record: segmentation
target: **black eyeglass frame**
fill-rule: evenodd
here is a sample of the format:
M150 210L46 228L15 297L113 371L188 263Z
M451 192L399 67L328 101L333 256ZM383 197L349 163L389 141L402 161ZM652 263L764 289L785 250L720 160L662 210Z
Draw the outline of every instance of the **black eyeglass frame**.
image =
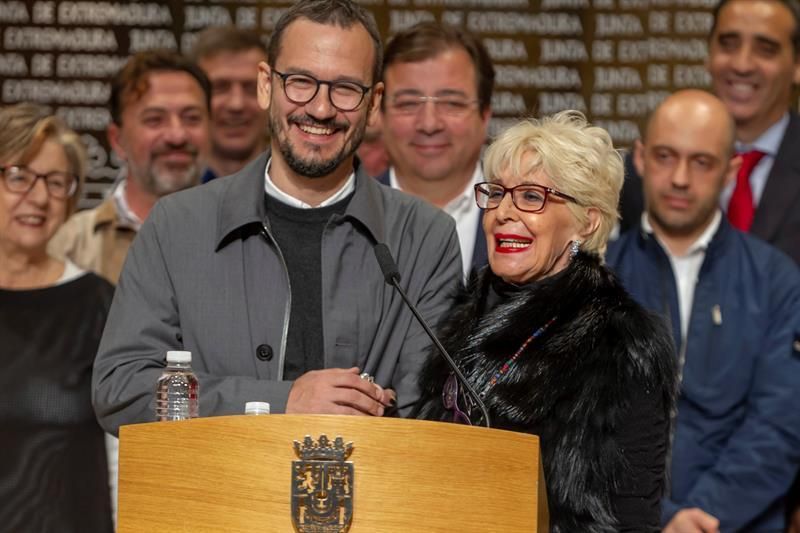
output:
M0 166L0 175L5 188L11 193L24 195L30 192L33 188L37 180L42 179L44 182L49 195L59 199L68 199L75 195L78 185L79 177L73 173L58 171L52 171L45 174L39 174L24 165L9 165L7 166ZM13 169L29 173L33 178L28 186L26 190L15 190L8 184L7 172ZM66 195L54 194L48 181L48 178L57 174L69 176L72 180L67 191Z
M577 204L579 202L573 197L550 187L534 183L521 184L511 188L507 188L499 183L489 182L481 182L474 185L475 199L476 203L481 209L488 210L496 209L505 197L505 195L510 193L513 205L521 211L529 213L540 213L545 209L549 195L553 195L563 199ZM542 206L538 209L534 210L527 209L519 206L515 198L515 191L523 188L526 190L532 189L539 190L543 192ZM479 199L481 188L485 186L498 187L503 189L504 193L498 205L491 207L487 206L483 208Z
M320 80L308 74L294 73L284 73L272 68L271 72L277 75L280 79L284 94L289 101L297 105L305 105L314 100L318 93L321 85L328 85L328 99L331 105L340 111L345 112L351 112L356 110L363 104L365 96L373 87L369 86L365 86L353 81L340 81ZM298 76L312 81L316 83L316 87L312 95L304 101L291 98L286 91L286 85L287 79L293 76ZM334 88L337 86L345 85L355 87L361 90L361 96L357 104L351 108L344 108L334 103L333 98Z

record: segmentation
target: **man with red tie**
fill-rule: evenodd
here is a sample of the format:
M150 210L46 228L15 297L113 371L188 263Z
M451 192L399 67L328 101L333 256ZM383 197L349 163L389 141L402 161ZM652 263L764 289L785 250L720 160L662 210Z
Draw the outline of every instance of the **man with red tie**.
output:
M714 90L736 121L736 149L742 154L743 162L735 183L730 184L721 194L721 204L731 224L743 231L749 232L773 244L800 262L800 125L800 117L790 110L793 84L800 82L800 8L795 0L722 0L716 8L709 46L708 69L711 75Z
M700 90L684 90L671 95L653 112L642 140L636 144L633 161L642 179L646 209L639 227L625 233L609 246L606 259L638 303L665 318L673 333L680 380L668 466L668 487L662 505L663 533L713 533L726 532L783 533L785 525L786 495L800 464L800 351L796 337L800 323L800 270L790 258L766 243L731 226L719 207L721 190L735 182L744 158L734 153L735 124L721 99Z
M793 85L800 82L800 6L796 0L721 0L714 9L713 24L709 39L709 57L707 63L714 91L734 118L737 150L742 156L742 165L738 177L721 192L720 204L733 226L769 242L789 255L800 265L800 140L800 116L790 109ZM636 225L643 208L640 176L636 175L629 158L626 168L627 174L621 201L622 231Z
M800 82L800 4L795 0L721 0L715 10L709 46L708 66L714 90L734 118L736 125L737 150L742 154L743 162L735 183L726 187L721 196L721 204L733 226L766 240L791 256L800 266L800 116L790 108L794 85ZM800 532L800 475L790 496L790 507L796 508L793 533Z

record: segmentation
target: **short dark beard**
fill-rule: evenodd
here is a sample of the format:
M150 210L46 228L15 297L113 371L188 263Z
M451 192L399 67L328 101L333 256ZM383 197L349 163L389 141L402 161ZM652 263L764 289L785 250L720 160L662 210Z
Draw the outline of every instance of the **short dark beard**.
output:
M270 128L278 143L279 150L290 169L297 174L310 178L321 178L330 175L345 161L354 155L365 134L366 128L366 117L359 123L353 124L354 131L350 143L344 145L341 151L328 161L316 161L312 159L307 160L299 158L288 140L288 136L284 130L281 122L270 114L269 118ZM289 120L290 124L300 120ZM305 120L304 123L311 123L311 120ZM315 120L315 125L320 125ZM284 138L280 137L283 132Z
M330 174L350 155L342 152L332 159L327 161L307 161L299 158L295 155L291 146L288 142L279 142L279 149L289 167L297 174L310 178L319 178L324 177Z

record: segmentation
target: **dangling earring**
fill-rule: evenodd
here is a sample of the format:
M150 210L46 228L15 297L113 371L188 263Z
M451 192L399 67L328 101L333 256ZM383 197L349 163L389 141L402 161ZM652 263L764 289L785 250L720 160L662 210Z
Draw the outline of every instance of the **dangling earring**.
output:
M580 250L581 241L577 240L572 240L570 246L570 259L574 259L579 252Z

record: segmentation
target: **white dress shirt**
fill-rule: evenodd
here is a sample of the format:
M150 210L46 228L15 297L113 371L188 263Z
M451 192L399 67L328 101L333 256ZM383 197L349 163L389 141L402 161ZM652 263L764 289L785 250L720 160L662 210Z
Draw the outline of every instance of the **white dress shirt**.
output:
M478 221L480 220L481 211L475 200L474 191L474 184L484 181L480 162L477 163L472 179L465 189L456 197L444 206L443 210L455 220L462 258L462 267L465 279L472 267L472 260L476 242ZM390 167L389 182L392 188L402 190L397 179L394 167Z
M312 206L286 193L278 188L271 179L269 172L271 164L271 157L267 163L265 170L265 190L266 194L290 206L303 209L307 209L321 207L331 205L345 198L355 190L355 173L351 172L347 179L340 189L335 192L317 206Z
M693 244L691 244L683 255L674 255L663 241L654 233L646 212L642 216L641 226L644 231L654 236L661 245L670 261L675 279L678 295L681 327L682 345L685 345L691 315L694 293L701 267L704 260L706 251L721 222L721 211L717 210L711 222Z
M125 191L126 192L127 178L119 182L112 192L114 203L117 211L118 221L118 226L132 229L138 232L141 227L143 221L131 210L127 202Z

